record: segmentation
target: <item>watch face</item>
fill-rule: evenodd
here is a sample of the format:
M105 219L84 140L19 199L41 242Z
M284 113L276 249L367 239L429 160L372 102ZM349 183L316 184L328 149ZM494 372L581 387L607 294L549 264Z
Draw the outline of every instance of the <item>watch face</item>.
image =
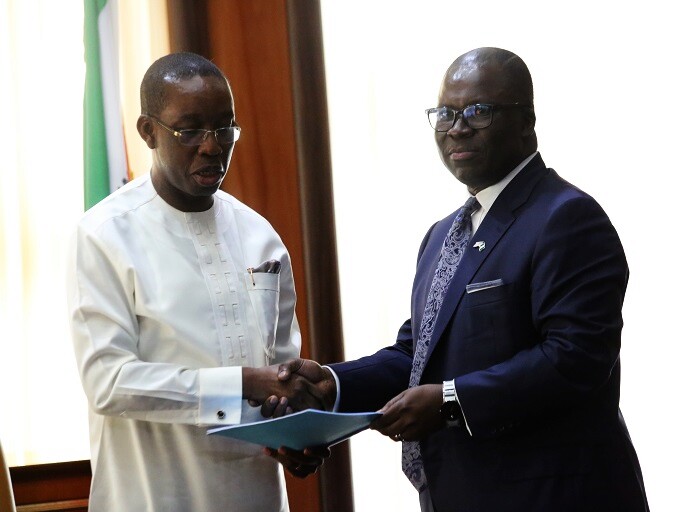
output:
M460 409L459 405L457 401L449 401L442 404L440 411L442 418L446 421L454 421L460 418Z

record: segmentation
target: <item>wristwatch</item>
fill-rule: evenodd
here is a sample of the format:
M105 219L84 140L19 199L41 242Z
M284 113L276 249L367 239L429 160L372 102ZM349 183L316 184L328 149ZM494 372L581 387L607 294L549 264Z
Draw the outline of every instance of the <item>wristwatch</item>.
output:
M454 380L443 381L443 402L440 408L440 412L441 416L446 422L449 427L459 427L463 426L463 417L461 408L458 402Z

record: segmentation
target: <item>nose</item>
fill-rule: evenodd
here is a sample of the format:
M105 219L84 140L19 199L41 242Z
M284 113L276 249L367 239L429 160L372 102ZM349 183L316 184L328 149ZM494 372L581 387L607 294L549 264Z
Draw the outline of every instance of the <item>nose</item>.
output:
M215 155L220 154L223 150L221 145L218 141L216 131L207 131L199 147L198 151L205 154L211 155Z
M464 119L463 113L461 112L457 114L455 122L452 126L446 133L452 136L459 136L472 133L474 130L468 126Z

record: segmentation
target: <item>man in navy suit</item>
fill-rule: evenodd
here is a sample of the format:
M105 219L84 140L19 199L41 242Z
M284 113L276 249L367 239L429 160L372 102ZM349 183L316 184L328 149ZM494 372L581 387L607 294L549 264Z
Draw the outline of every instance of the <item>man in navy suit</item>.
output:
M295 360L283 368L282 379L295 372L310 378L326 393L329 406L342 412L380 410L384 413L371 427L399 442L419 441L419 449L408 461L420 467L410 478L420 491L421 510L482 512L647 511L648 507L638 460L619 409L621 312L629 270L620 240L608 217L595 200L548 169L537 151L532 81L525 63L511 51L482 47L460 56L446 71L436 107L427 111L443 163L478 202L470 218L470 236L446 280L440 267L458 211L432 226L420 247L412 295L411 318L401 327L395 344L368 357L323 368L311 361ZM429 314L437 283L442 288L437 308ZM422 470L423 484L414 478ZM288 465L289 458L273 453ZM422 336L426 346L417 351Z

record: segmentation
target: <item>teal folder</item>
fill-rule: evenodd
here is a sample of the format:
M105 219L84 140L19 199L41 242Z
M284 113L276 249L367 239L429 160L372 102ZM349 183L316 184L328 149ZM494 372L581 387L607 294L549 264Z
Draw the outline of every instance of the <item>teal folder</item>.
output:
M232 426L212 428L207 431L207 435L222 435L273 448L278 448L282 446L298 450L302 450L307 447L328 446L338 443L368 428L371 422L382 414L376 412L356 413L334 413L311 409L302 411L278 418L251 423Z

